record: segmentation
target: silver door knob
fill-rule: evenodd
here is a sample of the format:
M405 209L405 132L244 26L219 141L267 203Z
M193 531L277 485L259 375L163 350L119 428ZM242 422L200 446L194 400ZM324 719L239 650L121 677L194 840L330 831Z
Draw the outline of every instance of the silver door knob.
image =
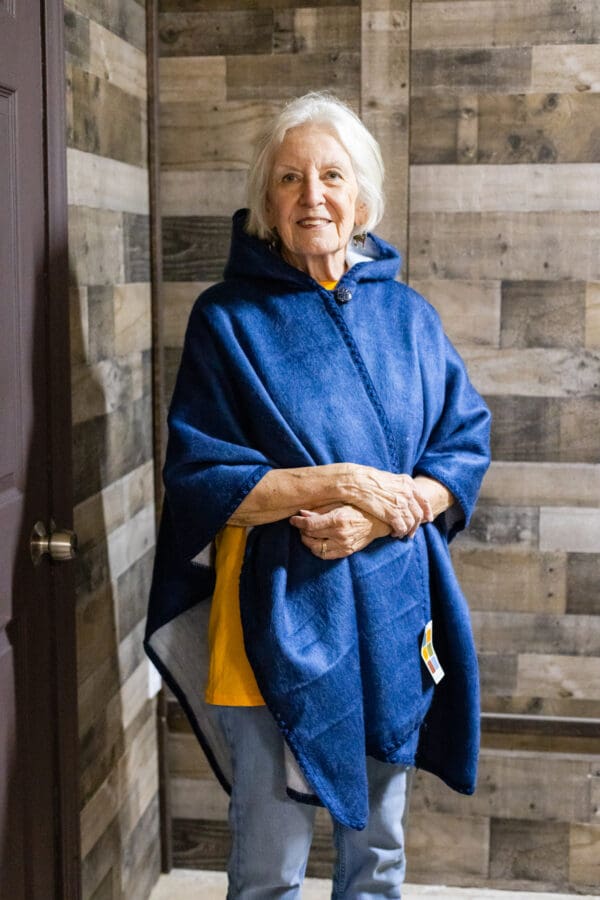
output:
M50 533L47 532L43 522L39 521L34 526L30 541L30 551L34 565L38 565L44 555L48 554L53 561L66 561L72 559L76 556L78 545L77 535L71 530L57 530L53 522L50 523Z

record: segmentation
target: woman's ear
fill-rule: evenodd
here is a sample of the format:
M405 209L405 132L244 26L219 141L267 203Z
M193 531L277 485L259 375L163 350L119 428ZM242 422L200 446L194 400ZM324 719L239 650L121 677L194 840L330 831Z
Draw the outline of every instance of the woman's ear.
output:
M366 223L368 217L366 204L362 201L357 201L356 205L355 216L355 227L360 228Z

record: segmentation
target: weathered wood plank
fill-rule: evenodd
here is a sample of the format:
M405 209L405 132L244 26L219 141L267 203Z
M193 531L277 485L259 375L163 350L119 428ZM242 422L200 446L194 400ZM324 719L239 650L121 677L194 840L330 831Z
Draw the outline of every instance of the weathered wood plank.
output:
M315 0L253 0L249 3L242 3L238 0L161 0L161 11L168 12L186 11L190 12L207 11L212 12L226 10L239 10L241 5L250 6L254 9L294 9L306 6L315 6ZM360 0L319 0L319 8L326 7L360 6Z
M166 347L182 347L186 328L190 312L196 299L204 290L210 286L210 282L164 282L163 287L164 315L164 343Z
M515 95L488 95L479 97L478 135L478 161L486 164L544 163L576 163L597 162L600 158L600 141L595 124L600 113L600 94L561 95L555 92L545 94Z
M172 776L182 778L188 781L195 779L204 782L216 781L215 777L204 753L196 737L193 733L170 732L168 738L167 752L168 756L169 771ZM178 813L174 813L174 817L178 817ZM219 785L220 791L224 790Z
M123 216L123 245L124 267L124 278L125 282L147 283L151 282L150 259L150 220L148 215L125 212Z
M119 407L128 405L141 398L145 392L141 378L136 377L141 364L141 355L134 355L126 359L107 359L93 365L74 365L71 370L72 408L72 420L76 423L112 412Z
M501 286L500 282L431 279L422 281L411 278L410 285L434 305L440 315L446 332L452 341L461 347L465 345L486 345L498 348L500 336Z
M537 461L533 463L493 461L483 481L480 498L499 505L514 506L600 506L600 465L545 463Z
M490 653L478 652L480 683L484 709L487 698L494 695L509 696L514 694L516 688L517 656L508 652L496 652Z
M600 113L600 93L561 95L549 89L548 93L490 94L481 93L474 95L455 90L451 93L427 93L411 97L411 162L418 164L480 163L505 165L509 164L594 163L600 159L600 142L595 124ZM461 139L466 130L468 148Z
M67 7L96 22L117 35L144 53L146 44L145 21L145 9L135 0L104 0L100 2L96 0L68 0Z
M588 885L591 891L595 893L600 883L600 826L596 824L589 825L576 823L572 823L570 827L569 848L569 876L572 882Z
M457 546L461 547L471 545L514 545L536 547L538 542L539 510L534 507L528 508L511 508L500 506L495 506L486 502L480 502L474 512L467 531L462 533L456 538Z
M496 696L489 694L482 700L483 707L487 713L518 714L532 715L548 717L578 717L596 720L600 719L600 701L587 698L577 698L566 696L542 697L535 693L523 695L513 693L512 695Z
M568 553L567 558L567 612L573 614L595 615L600 616L600 554L588 553Z
M221 103L226 100L226 62L224 56L183 56L181 57L162 57L159 62L159 84L161 104L177 102L206 102Z
M69 243L71 270L71 281L80 285L108 285L124 281L123 231L123 218L122 213L112 211L79 207L69 207Z
M160 151L162 171L209 169L223 170L240 169L246 171L257 139L281 104L249 101L220 103L187 102L167 103L161 107Z
M442 94L457 90L481 93L518 93L530 91L531 81L531 48L499 48L487 47L482 49L418 50L412 51L411 90L415 97L429 92Z
M162 215L167 216L192 216L196 215L215 216L223 216L247 205L247 171L242 169L209 169L190 171L166 170L161 173L161 195Z
M479 390L488 396L509 394L523 396L579 398L597 396L600 377L600 353L593 351L583 351L576 353L560 348L549 347L503 348L499 350L477 347L464 348L463 355L471 375Z
M594 0L585 0L576 4L557 4L551 0L530 0L526 3L515 0L442 0L439 2L415 3L413 7L413 46L417 49L442 49L494 47L518 47L541 44L592 43L598 39L599 31L594 12Z
M71 96L67 106L69 112L67 142L69 147L143 167L147 165L146 150L146 137L139 99L103 79L74 67L69 67L67 84L68 92Z
M589 348L600 348L600 283L597 282L586 285L585 298L585 346Z
M227 60L227 100L281 100L295 97L311 90L319 90L326 86L342 99L356 105L359 97L360 64L361 60L359 51L333 51L318 53L280 54L259 57L246 55L229 56Z
M456 573L472 610L495 612L539 612L561 614L566 610L567 568L566 555L559 553L539 553L529 548L525 549L498 547L470 549L457 546L452 555Z
M600 165L591 164L557 164L552 166L527 164L471 166L459 165L415 165L411 171L411 212L484 212L488 211L527 212L556 210L575 211L600 211Z
M231 226L230 217L199 217L164 217L163 222L163 251L164 255L163 272L166 281L180 282L201 281L217 281L221 280L229 249Z
M435 277L471 280L556 280L563 279L600 281L600 221L597 214L588 212L546 212L480 213L476 212L454 213L413 213L411 217L411 277L421 279Z
M558 549L569 552L584 553L600 553L600 509L576 507L541 507L540 512L540 549L547 551L554 551Z
M160 12L159 17L159 52L162 57L171 56L179 57L190 56L218 56L247 54L261 55L271 53L273 41L273 11L268 9L259 10L255 9L240 8L233 10L216 9L211 11L179 12Z
M597 43L583 44L579 42L562 46L534 46L532 53L532 81L531 86L533 91L561 93L578 92L600 92L600 62Z
M574 351L585 345L586 287L584 282L569 281L515 282L509 281L502 284L502 305L500 347L564 347Z
M81 812L81 825L82 853L85 857L113 820L122 810L122 806L128 801L142 806L142 810L129 811L130 826L132 818L136 821L158 790L158 772L156 755L155 724L150 718L145 725L138 733L103 784L87 802ZM142 795L132 789L136 782L144 784L144 791Z
M229 797L215 778L203 779L184 777L173 772L170 780L171 802L172 814L174 818L192 820L199 819L219 821L227 821Z
M114 313L114 351L117 356L124 356L132 353L149 350L152 342L150 308L151 304L150 285L142 282L116 285L113 293Z
M68 201L71 205L140 213L144 214L149 212L148 173L146 168L72 148L67 149L68 183Z
M485 877L487 873L489 850L489 822L488 818L468 815L460 816L443 815L431 810L421 810L418 815L411 818L407 833L407 876L409 880L437 880L441 877L453 880L467 875L472 876Z
M66 6L64 16L64 37L66 60L67 62L84 68L89 59L90 49L90 20L87 18L78 14Z
M154 558L154 549L152 546L146 553L141 555L117 580L113 587L114 598L117 611L117 637L120 642L137 628L145 618L147 610L147 600L150 590L151 581Z
M567 881L569 872L569 824L565 822L529 822L516 819L492 819L490 823L490 845L489 876L494 879L521 880L563 883Z
M74 502L78 503L147 461L152 457L150 397L145 397L126 408L119 408L114 412L100 418L90 419L74 425L73 432Z
M600 463L600 451L597 438L600 413L600 397L556 398L490 395L487 400L493 416L492 439L492 457L497 460L528 462Z
M517 694L538 697L582 699L600 701L600 658L590 658L582 662L581 657L575 656L531 654L522 654L518 656ZM577 819L582 816L573 816Z
M275 11L274 18L274 27L273 50L277 53L310 53L326 51L355 50L360 41L361 32L360 28L361 22L360 9L355 5L331 7L315 5L311 8L303 8L298 6L294 9Z
M484 750L481 755L478 788L474 795L468 798L451 791L440 791L435 780L418 773L411 801L411 812L414 816L433 808L439 813L532 821L568 821L589 822L591 814L590 797L590 759L585 757L571 757L560 754L545 754L543 767L536 753ZM548 790L548 785L560 786L560 790Z
M598 657L600 662L600 622L595 616L571 615L549 615L541 606L539 612L531 613L519 612L473 611L472 615L474 631L478 648L483 653L503 652L521 654L557 655L588 657ZM581 661L584 668L586 663Z
M145 49L141 50L91 19L90 24L90 50L88 64L82 67L88 71L106 80L126 93L134 95L145 102L147 98L147 69Z

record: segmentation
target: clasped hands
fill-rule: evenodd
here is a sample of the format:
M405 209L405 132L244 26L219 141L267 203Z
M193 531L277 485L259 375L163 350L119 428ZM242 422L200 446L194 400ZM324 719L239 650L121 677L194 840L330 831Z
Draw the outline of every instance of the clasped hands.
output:
M315 555L328 560L345 558L366 547L375 539L389 535L400 538L413 538L421 523L433 521L434 515L431 503L425 494L424 486L419 484L409 475L391 473L359 465L360 476L357 480L355 495L352 504L333 503L310 510L303 509L289 519L291 525L300 530L302 543Z

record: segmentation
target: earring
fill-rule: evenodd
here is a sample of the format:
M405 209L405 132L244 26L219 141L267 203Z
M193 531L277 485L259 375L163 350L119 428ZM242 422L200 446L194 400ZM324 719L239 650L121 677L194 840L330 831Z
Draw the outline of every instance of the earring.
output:
M366 232L362 232L357 234L353 236L353 242L354 246L360 246L364 248L367 235L366 236Z

